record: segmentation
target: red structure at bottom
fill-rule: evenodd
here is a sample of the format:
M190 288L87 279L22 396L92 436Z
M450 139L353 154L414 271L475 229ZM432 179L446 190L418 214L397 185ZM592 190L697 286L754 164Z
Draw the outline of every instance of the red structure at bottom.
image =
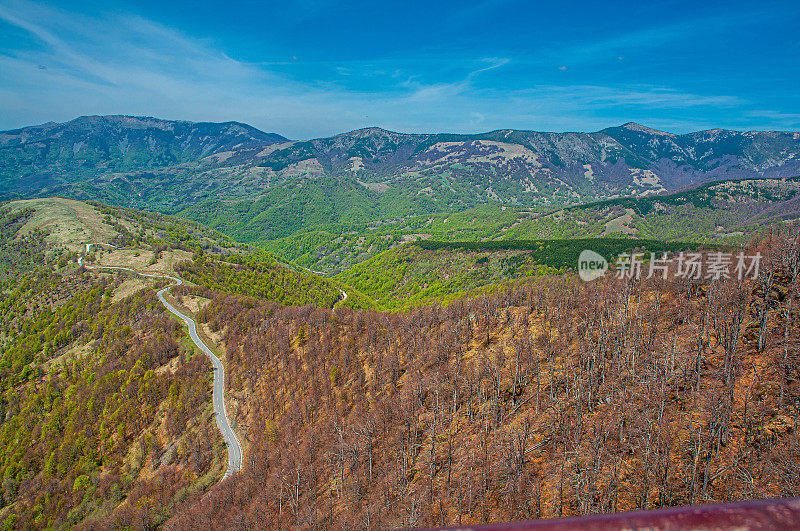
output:
M446 528L452 530L501 531L521 531L526 530L545 531L568 530L588 531L625 530L711 530L800 529L800 498L784 498L716 504L700 505L623 513L597 515L569 518L514 522L495 524Z

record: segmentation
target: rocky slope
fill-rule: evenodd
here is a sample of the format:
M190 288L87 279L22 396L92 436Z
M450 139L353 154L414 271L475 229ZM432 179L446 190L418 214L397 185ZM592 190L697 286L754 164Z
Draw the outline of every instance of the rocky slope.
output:
M761 176L793 176L800 172L800 133L767 132L705 131L683 135L674 135L630 123L593 133L543 133L531 131L502 130L476 135L405 135L377 129L364 129L330 138L300 142L271 154L262 165L274 170L286 168L301 161L312 161L316 173L353 175L379 194L393 187L417 182L419 192L442 181L453 192L467 181L481 190L474 198L525 204L553 201L571 201L627 195L645 195L712 180Z

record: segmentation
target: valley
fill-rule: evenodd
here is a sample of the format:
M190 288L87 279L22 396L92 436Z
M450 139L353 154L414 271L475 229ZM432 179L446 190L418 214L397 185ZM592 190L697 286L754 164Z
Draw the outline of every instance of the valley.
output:
M0 215L0 478L0 522L13 528L257 526L266 519L281 528L382 528L457 525L590 514L800 494L797 433L800 252L796 134L715 131L676 136L631 124L594 133L540 133L506 130L476 135L407 135L372 128L299 143L234 122L213 125L111 115L0 133L0 154L5 162ZM761 254L760 276L636 278L619 274L616 257L637 252L648 266L655 256ZM612 265L606 276L587 283L576 276L579 253L590 248Z
M629 531L800 530L800 25L799 0L503 2L217 2L0 0L0 530L165 531L233 530Z

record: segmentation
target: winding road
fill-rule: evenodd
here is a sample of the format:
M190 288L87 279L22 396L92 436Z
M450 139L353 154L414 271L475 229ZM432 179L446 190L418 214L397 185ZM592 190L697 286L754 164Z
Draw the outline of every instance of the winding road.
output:
M165 299L164 294L173 287L183 284L182 279L168 275L142 273L126 267L116 266L87 266L83 264L83 255L78 260L78 264L88 269L97 270L121 270L131 272L142 277L170 279L173 284L163 288L157 292L158 298L168 311L179 318L187 325L191 339L200 350L210 359L214 371L212 400L213 408L217 426L221 433L226 444L228 456L228 465L223 480L242 469L242 451L240 443L231 426L227 416L224 397L224 384L225 374L223 364L198 335L195 321L177 309ZM89 253L93 245L104 245L116 247L110 244L86 244L85 254Z

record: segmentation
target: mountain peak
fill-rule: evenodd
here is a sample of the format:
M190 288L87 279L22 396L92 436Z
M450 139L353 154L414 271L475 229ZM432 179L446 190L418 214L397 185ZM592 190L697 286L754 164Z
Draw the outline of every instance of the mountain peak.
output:
M387 130L377 126L371 126L357 129L343 134L347 135L366 136L376 134L393 134L393 132Z
M172 133L180 136L195 131L206 136L217 137L227 135L244 135L255 141L264 141L270 143L287 141L285 137L276 133L269 133L256 128L248 124L236 121L216 122L198 122L183 120L173 120L163 119L147 116L117 115L83 115L65 122L52 122L0 132L13 135L23 133L37 135L47 135L55 131L70 131L75 134L101 135L117 134L121 131L138 132L154 129Z
M672 137L677 135L667 132L658 130L644 126L635 122L627 122L620 127L628 130L641 132L654 135L663 136L668 136Z

